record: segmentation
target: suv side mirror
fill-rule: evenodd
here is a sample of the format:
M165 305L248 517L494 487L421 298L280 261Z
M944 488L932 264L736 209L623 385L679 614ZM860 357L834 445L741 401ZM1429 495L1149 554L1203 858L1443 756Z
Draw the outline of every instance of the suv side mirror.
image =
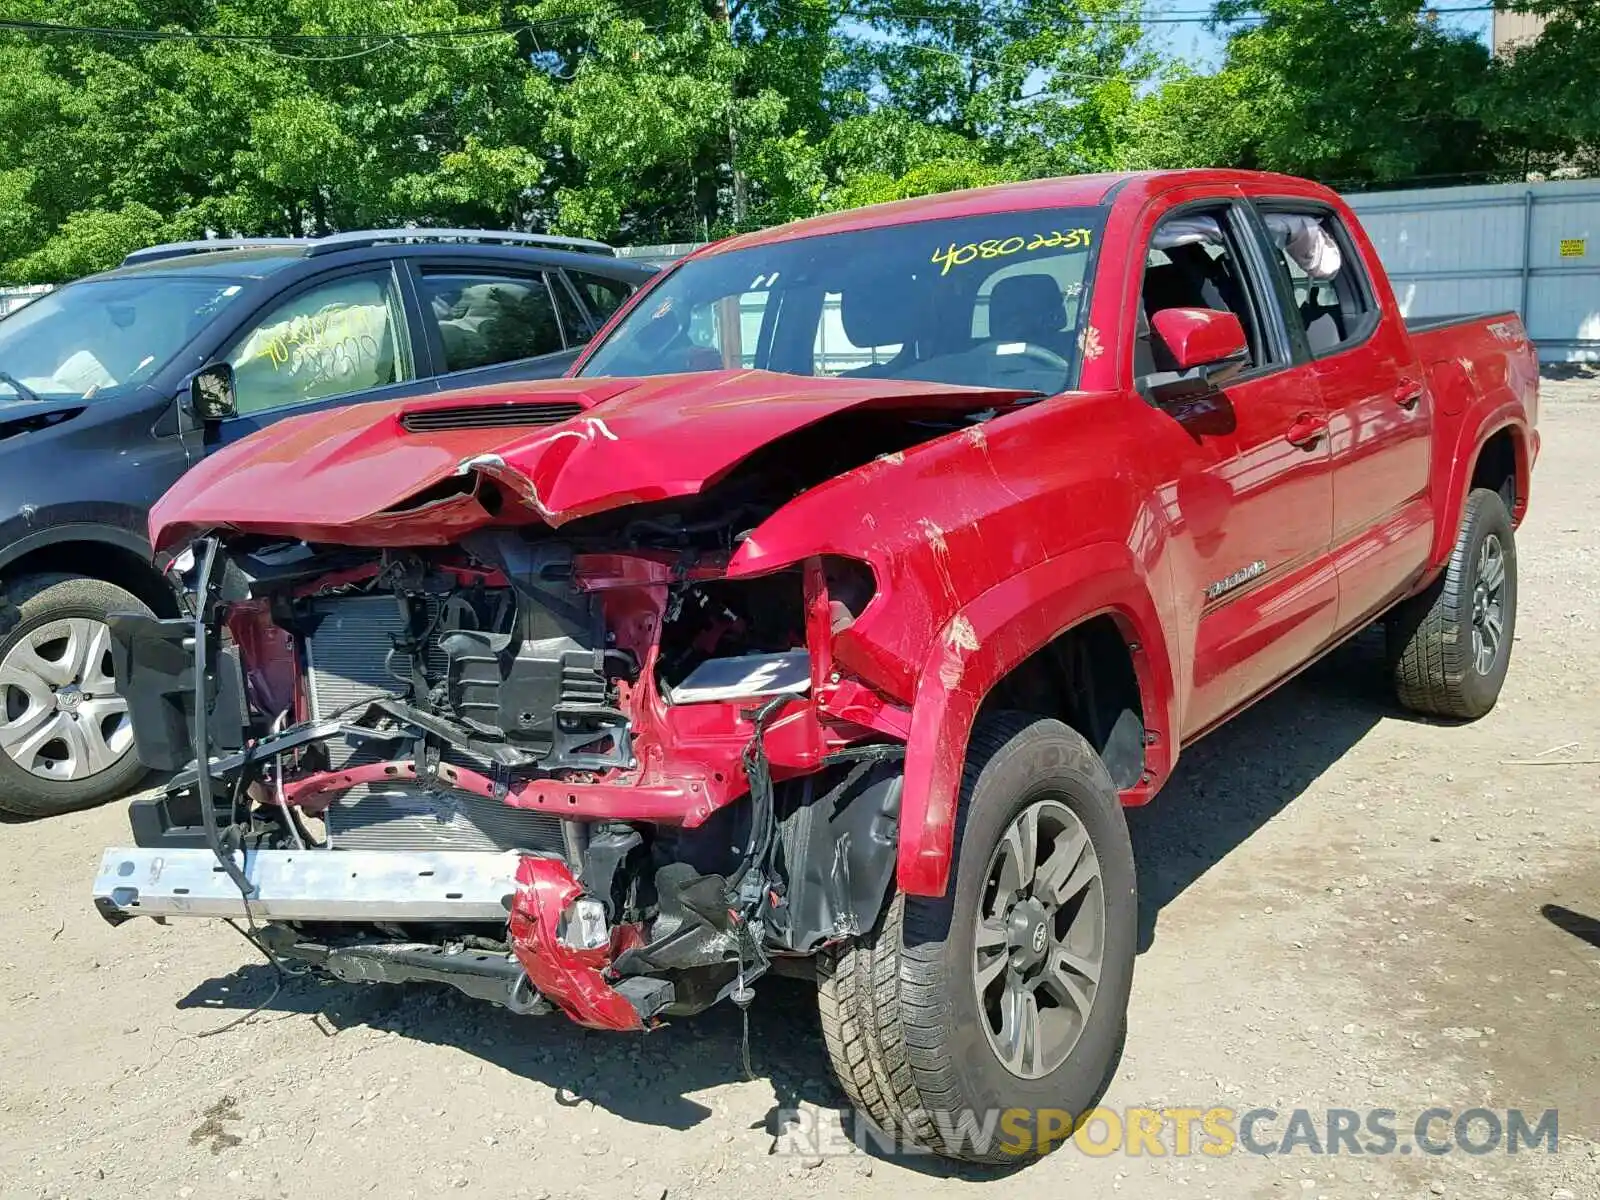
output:
M191 407L194 417L206 423L213 423L237 415L234 374L231 365L225 362L217 362L202 368L193 378L191 385Z
M1220 386L1241 372L1249 362L1249 345L1241 323L1235 314L1219 310L1196 308L1171 308L1158 311L1150 319L1152 331L1170 357L1176 370L1185 371L1199 368L1203 381L1212 386Z

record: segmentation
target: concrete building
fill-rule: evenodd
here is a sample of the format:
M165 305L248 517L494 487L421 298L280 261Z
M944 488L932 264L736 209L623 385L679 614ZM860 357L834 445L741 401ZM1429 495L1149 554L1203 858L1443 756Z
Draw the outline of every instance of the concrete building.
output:
M1518 44L1536 40L1546 24L1546 17L1534 14L1496 10L1492 17L1491 45L1494 56L1501 57Z

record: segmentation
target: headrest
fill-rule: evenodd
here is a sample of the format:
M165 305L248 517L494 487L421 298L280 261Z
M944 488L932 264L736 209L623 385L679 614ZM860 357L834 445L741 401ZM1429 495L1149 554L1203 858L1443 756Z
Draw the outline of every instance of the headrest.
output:
M500 284L485 283L466 286L461 290L457 304L463 315L471 317L501 316L505 298Z
M840 295L840 319L845 335L853 346L865 348L903 344L912 338L915 326L914 309L910 301L911 279L877 277L855 280L845 286Z
M1199 278L1210 278L1214 268L1214 260L1199 242L1188 242L1173 246L1166 250L1167 256L1173 265Z
M989 334L992 339L1010 342L1048 343L1060 334L1066 325L1065 305L1059 286L1051 276L1039 272L1008 277L995 284L989 300Z

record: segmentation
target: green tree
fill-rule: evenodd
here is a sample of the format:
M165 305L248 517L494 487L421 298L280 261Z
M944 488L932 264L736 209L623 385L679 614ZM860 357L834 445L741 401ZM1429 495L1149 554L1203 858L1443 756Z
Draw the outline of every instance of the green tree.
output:
M395 222L521 224L543 219L554 207L540 150L547 113L527 86L534 47L517 35L407 40L253 42L213 39L136 41L69 35L0 35L0 68L8 82L0 102L0 199L0 279L58 279L115 261L117 255L154 237L239 233L296 234ZM500 25L527 7L487 0L12 0L7 14L21 19L207 34L366 34L399 29L420 33Z
M531 226L637 242L698 238L804 216L824 208L983 182L1122 165L1139 109L1137 92L1151 65L1123 0L927 0L921 9L900 0L105 0L10 0L8 16L199 36L130 41L97 36L0 34L0 66L10 84L0 103L0 279L58 279L101 265L151 238L235 234L315 234L348 227L403 222Z
M1222 0L1215 9L1220 22L1244 21L1229 37L1223 68L1214 76L1176 75L1148 100L1136 123L1140 132L1132 158L1147 166L1232 165L1301 174L1347 186L1473 174L1494 166L1496 141L1473 107L1488 79L1489 61L1485 47L1469 35L1441 27L1418 0Z
M1468 108L1506 144L1504 154L1510 165L1567 168L1590 174L1600 172L1600 89L1595 86L1597 64L1600 60L1600 12L1587 0L1533 0L1515 5L1517 11L1542 15L1547 22L1539 38L1516 47L1493 65L1487 86L1468 101Z

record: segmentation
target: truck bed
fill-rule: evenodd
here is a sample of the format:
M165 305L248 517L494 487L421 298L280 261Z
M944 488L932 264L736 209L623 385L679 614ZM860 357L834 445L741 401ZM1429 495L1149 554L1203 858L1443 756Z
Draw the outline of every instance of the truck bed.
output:
M1515 314L1509 311L1492 313L1465 313L1412 317L1404 318L1404 323L1408 331L1414 336L1419 334L1453 326L1499 318Z
M1503 384L1526 385L1537 379L1537 355L1515 311L1486 314L1439 316L1406 321L1415 349L1427 369L1431 384L1436 388L1459 388L1463 382L1476 391L1492 390ZM1448 394L1440 397L1443 410L1450 413L1455 397ZM1512 386L1516 395L1532 395L1536 386ZM1471 361L1475 369L1470 380L1458 364ZM1456 369L1441 375L1439 368L1448 365Z

